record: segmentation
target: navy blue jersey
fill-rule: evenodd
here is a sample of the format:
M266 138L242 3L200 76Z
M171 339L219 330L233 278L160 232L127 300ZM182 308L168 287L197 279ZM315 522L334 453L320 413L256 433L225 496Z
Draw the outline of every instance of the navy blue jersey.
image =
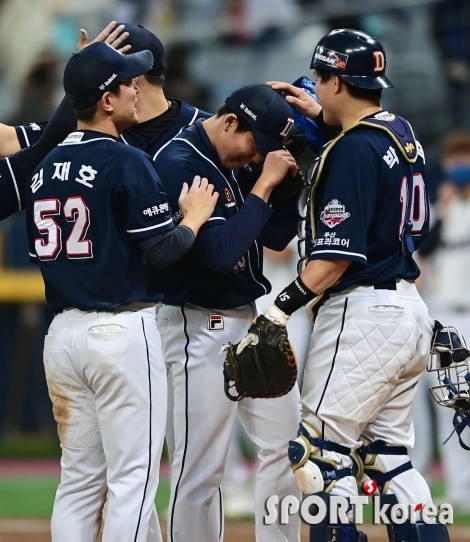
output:
M143 150L153 157L161 148L164 145L180 133L184 126L193 124L198 119L205 119L213 116L179 100L174 100L179 105L179 112L177 116L169 126L161 132L159 136L149 141L144 137L136 133L131 129L125 130L121 136L121 140L127 144Z
M42 121L40 122L34 122L27 124L19 126L15 126L16 133L20 144L21 149L26 148L34 144L38 141L47 125L48 121Z
M410 253L404 250L403 228L405 220L409 218L412 238L416 249L428 231L428 206L425 182L424 153L407 122L385 111L365 119L368 125L360 123L326 147L313 172L316 184L313 190L313 200L309 204L313 215L307 216L306 255L308 260L321 259L335 259L348 260L352 262L337 284L328 290L336 293L354 284L375 285L386 283L399 278L414 280L419 276L419 270ZM312 232L311 216L315 220ZM392 130L391 136L384 127ZM410 155L414 155L413 160L408 160ZM371 126L377 121L379 126Z
M154 283L152 270L142 256L137 240L170 230L174 227L167 199L149 156L142 151L121 144L118 139L99 132L86 130L73 132L43 160L36 170L26 191L28 233L31 258L39 264L46 286L46 299L53 310L73 307L83 310L102 310L113 311L118 307L137 301L156 302L162 298Z
M11 215L22 208L22 199L21 190L24 184L23 180L19 178L20 173L16 170L14 160L10 160L9 158L0 159L0 221Z
M296 205L287 203L275 211L262 200L249 192L258 175L244 169L229 171L222 166L200 120L186 128L155 156L155 166L168 196L170 207L177 210L177 201L184 181L190 186L195 175L206 177L219 194L218 202L211 218L201 229L192 249L169 270L160 273L165 304L180 305L189 302L203 307L217 309L229 309L249 303L270 291L270 284L262 273L263 245L279 250L285 247L295 234L296 222ZM174 217L175 223L182 219L181 213L176 213ZM222 235L223 230L230 234Z

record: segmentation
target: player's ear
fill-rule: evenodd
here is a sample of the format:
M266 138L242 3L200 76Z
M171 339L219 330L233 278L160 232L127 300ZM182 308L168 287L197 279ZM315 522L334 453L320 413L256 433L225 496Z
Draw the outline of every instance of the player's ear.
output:
M334 90L335 94L339 94L340 93L343 86L343 82L340 77L339 77L335 75L334 78Z
M114 107L111 100L111 96L113 96L111 92L105 92L101 98L100 103L100 104L104 111L111 113L114 111Z
M236 128L238 124L238 120L237 116L233 113L230 113L224 116L224 131L227 132L228 130L232 128Z

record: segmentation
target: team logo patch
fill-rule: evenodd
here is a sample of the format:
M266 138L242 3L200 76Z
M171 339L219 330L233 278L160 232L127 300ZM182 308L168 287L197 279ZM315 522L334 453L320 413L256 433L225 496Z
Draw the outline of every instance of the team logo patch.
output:
M383 111L381 112L380 112L375 115L374 116L375 119L385 121L392 121L395 119L395 115L390 113L387 111Z
M341 53L321 47L315 54L315 59L324 64L327 64L328 66L342 70L345 70L349 56L345 54Z
M408 142L405 146L405 151L409 154L413 153L414 149L415 151L415 147L412 142Z
M333 228L345 220L350 217L350 213L345 211L345 207L338 199L334 199L328 203L323 210L320 215L320 219L324 224L330 228Z
M227 202L231 202L232 200L232 195L229 189L228 188L224 188L224 192Z
M212 314L208 316L208 327L209 331L217 331L224 330L224 320L222 315L216 314Z

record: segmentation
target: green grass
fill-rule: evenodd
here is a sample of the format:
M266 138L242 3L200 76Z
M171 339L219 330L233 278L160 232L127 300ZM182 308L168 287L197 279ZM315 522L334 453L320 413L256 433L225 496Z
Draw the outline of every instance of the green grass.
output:
M57 435L53 434L41 434L39 435L35 433L31 435L25 434L5 437L0 440L0 458L35 458L33 459L41 458L60 457L61 451Z
M4 477L6 478L0 478L0 518L49 518L51 514L56 490L59 482L57 478L44 477L40 478ZM166 510L170 491L168 480L163 479L160 483L156 498L157 511L161 513Z
M0 518L50 518L56 489L59 481L56 477L39 477L35 478L15 477L1 477L0 482ZM166 509L169 501L170 485L168 479L161 479L155 502L158 513L162 514ZM470 515L454 514L454 525L470 525ZM433 497L443 496L443 483L437 483L432 486ZM368 505L364 510L364 523L372 523L372 505Z

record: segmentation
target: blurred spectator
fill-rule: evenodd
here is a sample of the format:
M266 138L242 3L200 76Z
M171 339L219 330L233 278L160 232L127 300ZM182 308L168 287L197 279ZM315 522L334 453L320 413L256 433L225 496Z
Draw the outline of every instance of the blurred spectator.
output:
M178 44L169 48L165 56L166 64L165 73L165 95L181 100L194 106L202 110L208 110L209 89L204 84L196 82L192 79L187 69L187 64L191 46L187 44Z
M470 89L470 2L466 0L443 0L432 7L433 13L433 31L440 48L442 63L442 73L447 80L448 88L448 94L446 101L450 106L451 123L453 128L465 126L470 127L470 106L467 93Z
M226 0L226 12L231 20L232 31L231 38L233 42L238 43L248 42L256 44L265 44L273 41L279 36L281 29L298 22L300 15L300 11L295 0Z
M469 341L470 337L470 282L467 277L470 266L470 132L458 131L450 134L445 140L441 159L441 166L444 180L438 189L438 196L435 206L435 221L427 239L420 248L419 255L423 260L421 266L423 278L427 280L430 289L427 300L431 310L431 315L445 325L455 325ZM447 444L440 448L446 483L446 493L444 501L453 505L456 510L470 512L470 464L468 460L468 452L462 449L455 435ZM453 409L437 407L438 439L441 444L452 432Z
M44 52L40 57L27 75L22 86L20 99L16 111L10 116L6 122L11 125L19 125L29 123L35 121L47 120L54 111L56 104L55 98L57 81L60 76L59 64L57 58L51 53Z

